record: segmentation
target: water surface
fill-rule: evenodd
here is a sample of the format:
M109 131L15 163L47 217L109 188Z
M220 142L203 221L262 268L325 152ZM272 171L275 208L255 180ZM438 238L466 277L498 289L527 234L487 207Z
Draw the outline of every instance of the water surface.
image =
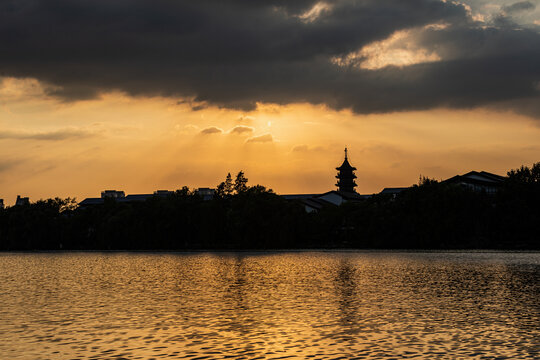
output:
M296 358L300 359L377 358L509 358L513 359L540 358L540 253L431 253L315 252L279 253L236 253L218 254L78 253L0 254L0 359L213 359Z

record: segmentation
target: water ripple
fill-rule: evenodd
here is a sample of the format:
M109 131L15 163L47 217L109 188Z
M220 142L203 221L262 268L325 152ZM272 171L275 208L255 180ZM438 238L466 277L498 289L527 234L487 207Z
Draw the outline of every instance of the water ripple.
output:
M298 253L160 254L92 253L0 254L0 359L331 359L499 358L528 359L540 358L540 253L390 253L352 252L306 252Z

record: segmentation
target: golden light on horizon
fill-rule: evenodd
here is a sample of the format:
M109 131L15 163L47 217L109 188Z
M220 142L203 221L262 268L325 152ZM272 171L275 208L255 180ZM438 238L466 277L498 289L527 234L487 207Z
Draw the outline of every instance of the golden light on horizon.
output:
M31 79L18 80L11 78L3 81L0 90L2 100L0 113L1 173L2 196L9 205L18 194L30 196L32 200L57 196L83 198L97 195L104 189L121 189L129 193L147 193L159 189L177 189L185 185L192 187L214 187L230 172L244 171L251 184L262 184L280 193L311 193L324 192L335 188L335 168L342 161L344 145L348 145L351 163L358 168L358 191L363 194L378 192L384 187L407 186L417 182L419 175L441 179L472 170L486 170L504 175L508 169L535 162L540 149L540 127L536 120L509 112L497 112L484 109L464 110L440 109L425 111L364 115L355 114L348 110L336 111L322 105L298 104L283 105L260 103L254 111L246 112L209 106L194 107L190 102L158 97L132 97L119 93L102 94L99 99L66 103L47 96L40 83Z

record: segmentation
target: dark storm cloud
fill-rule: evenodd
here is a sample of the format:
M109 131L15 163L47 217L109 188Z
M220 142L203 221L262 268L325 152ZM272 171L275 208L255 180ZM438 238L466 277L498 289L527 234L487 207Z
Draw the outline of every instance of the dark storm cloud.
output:
M522 2L517 2L507 6L503 6L502 9L505 13L509 14L524 11L530 10L534 10L536 7L534 4L529 1L520 1Z
M325 1L329 6L318 18L304 16L318 3L314 0L201 0L197 1L141 0L5 0L0 3L0 75L36 78L52 85L51 94L67 100L89 99L104 91L120 90L132 95L188 96L197 102L235 108L252 109L257 101L281 103L299 102L324 103L335 108L350 108L359 113L431 108L439 106L473 107L538 95L536 84L540 78L540 36L536 31L521 28L504 17L488 27L474 22L462 4L431 0L404 0ZM351 66L341 67L331 62L331 58L344 56L374 41L385 39L399 29L419 29L434 23L451 24L447 28L429 31L420 35L423 46L441 52L442 61L402 67L387 67L377 70L366 70Z

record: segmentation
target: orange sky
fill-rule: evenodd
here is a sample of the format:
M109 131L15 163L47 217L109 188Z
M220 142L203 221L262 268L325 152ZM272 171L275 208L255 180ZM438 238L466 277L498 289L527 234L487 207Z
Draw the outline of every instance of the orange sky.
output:
M103 189L123 190L127 193L150 193L157 189L177 189L185 185L192 187L215 187L227 174L244 170L251 184L260 183L280 193L321 193L335 188L335 168L342 162L344 146L349 147L351 163L357 168L358 190L362 194L378 192L384 187L407 186L417 182L420 175L441 179L472 170L484 170L504 175L508 169L540 160L540 121L509 112L497 112L484 109L460 110L437 109L426 111L363 115L306 104L277 105L260 103L255 111L244 112L190 103L190 99L150 98L134 98L117 93L103 94L100 99L67 103L47 96L37 80L6 78L0 85L0 196L8 205L13 203L17 194L28 196L34 201L42 198L71 196L81 200L86 197L98 196ZM194 111L191 107L201 105L202 110Z

